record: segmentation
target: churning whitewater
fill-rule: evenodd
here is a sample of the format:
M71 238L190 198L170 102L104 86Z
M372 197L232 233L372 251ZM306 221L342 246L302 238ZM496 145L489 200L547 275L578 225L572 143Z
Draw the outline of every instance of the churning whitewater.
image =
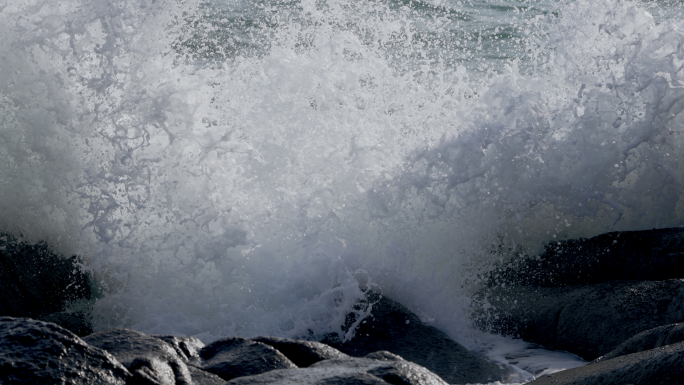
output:
M44 238L61 253L82 255L97 284L94 328L127 327L150 333L194 335L208 341L225 336L262 334L295 337L340 333L346 315L361 298L369 284L399 300L470 349L481 349L495 338L470 330L470 295L478 286L478 275L499 262L535 253L547 242L617 230L636 230L684 225L682 148L684 121L684 26L675 18L682 10L668 4L604 0L471 2L467 1L237 0L190 1L174 0L3 0L0 7L0 227L31 242Z

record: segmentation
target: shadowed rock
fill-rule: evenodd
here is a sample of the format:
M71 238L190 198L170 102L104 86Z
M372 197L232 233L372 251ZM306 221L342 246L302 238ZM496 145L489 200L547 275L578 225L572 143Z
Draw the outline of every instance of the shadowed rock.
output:
M222 385L226 383L226 381L217 375L203 370L197 367L190 365L188 365L193 381L194 385Z
M106 351L89 345L74 334L54 324L28 319L0 317L0 384L72 384L76 385L105 384L125 384L132 377L125 367Z
M670 324L645 331L638 334L624 342L612 351L596 359L592 363L603 361L630 354L652 349L677 343L684 341L684 324Z
M441 378L423 367L402 359L388 360L377 360L365 358L357 358L347 357L321 361L307 368L287 370L276 370L256 376L243 377L235 379L226 384L235 385L277 384L286 385L321 385L325 384L354 385L386 385L390 384L401 385L447 385Z
M251 340L272 346L283 354L297 366L301 368L310 366L315 363L326 359L347 357L347 355L325 344L318 342L286 339L274 337L258 337Z
M89 320L89 314L65 311L65 304L79 300L90 300L91 294L88 275L80 270L78 257L65 258L52 252L44 242L33 244L22 242L9 234L0 233L0 303L0 315L15 317L28 317L56 323L79 335L86 335L92 332Z
M230 380L237 377L254 375L277 369L292 369L298 367L284 355L271 346L258 342L252 341L242 338L227 338L213 342L202 349L199 353L200 357L204 360L202 369L217 375L225 380Z
M524 286L500 288L490 291L483 301L491 306L479 314L476 322L481 328L507 335L512 335L554 350L564 350L574 353L587 360L592 360L611 351L627 340L640 332L660 326L675 323L684 319L684 279L653 282L617 281L578 287L570 286L553 288Z
M611 384L628 384L671 385L684 383L684 343L675 344L615 358L552 374L527 383L527 385L588 385Z
M226 338L205 346L198 339L190 337L152 336L126 329L115 329L94 333L82 339L55 324L32 320L0 317L0 384L53 384L206 385L224 384L227 379L246 384L367 384L442 385L446 384L438 375L419 365L405 360L398 355L387 351L376 351L363 358L353 358L321 343L264 337L257 338L277 345L308 368L299 368L278 350L267 344L242 338Z
M162 340L139 332L126 329L114 329L91 334L83 339L88 343L109 352L133 374L133 381L142 384L168 385L183 384L192 384L192 378L189 370L172 346Z
M646 231L614 232L590 238L555 242L546 246L545 252L539 256L511 262L489 273L486 279L487 287L477 295L474 309L476 325L486 331L519 337L555 350L565 350L591 360L608 353L633 336L646 330L684 320L684 283L677 278L684 277L684 228L672 228Z
M589 239L582 238L551 243L545 246L545 251L539 256L515 261L503 268L497 269L487 278L490 286L507 285L553 287L593 284L618 280L657 281L684 277L684 228L669 228L664 229L641 231L613 232L600 235Z
M199 355L199 351L205 346L199 339L192 337L182 337L159 335L155 335L154 337L159 339L165 342L175 350L178 355L186 364L195 385L222 385L226 381L214 374L201 369L202 365Z
M425 367L433 372L449 383L482 383L505 380L514 373L511 369L504 369L498 365L472 353L437 329L424 323L414 314L400 304L386 297L381 297L373 304L371 315L364 319L355 331L355 336L349 341L342 343L332 340L323 341L351 356L361 357L377 351L386 350Z
M180 337L164 335L153 335L152 337L162 340L174 349L179 357L187 362L199 359L199 351L206 345L198 339L193 337Z

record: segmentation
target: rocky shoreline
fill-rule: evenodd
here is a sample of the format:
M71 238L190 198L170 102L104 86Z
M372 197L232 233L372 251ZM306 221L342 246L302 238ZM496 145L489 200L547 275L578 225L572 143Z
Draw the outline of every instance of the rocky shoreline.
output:
M599 384L603 383L684 384L684 336L680 322L684 321L684 265L684 229L672 228L657 230L607 233L590 239L579 239L549 244L542 255L523 259L494 270L486 277L487 287L479 293L474 312L477 326L494 333L516 337L551 349L571 352L591 362L587 365L540 378L528 384Z
M1 317L0 322L0 384L148 384L162 385L185 384L209 385L228 384L372 384L439 385L448 384L442 378L426 368L385 350L378 351L359 357L353 357L320 342L269 337L220 339L208 345L193 337L153 336L126 329L115 329L97 332L81 338L56 324L24 318ZM482 381L494 381L473 370L485 360L463 352L459 370L450 369L452 374L457 371L462 377L479 376ZM506 373L502 368L487 362L490 375Z
M14 384L422 384L514 382L521 379L512 367L496 363L469 351L392 299L372 291L366 292L372 313L357 325L353 339L343 342L331 335L320 342L269 337L220 339L207 345L192 337L153 336L122 328L91 333L86 313L65 313L55 298L88 301L92 295L87 276L77 268L78 258L65 259L51 254L44 243L29 247L4 234L5 246L0 249L0 284L5 294L0 303L0 352L0 383ZM677 278L684 276L684 229L665 229L648 231L611 233L592 238L553 243L541 256L524 258L493 270L473 305L474 324L483 330L519 338L551 349L572 352L591 362L584 366L540 377L528 384L599 384L603 383L684 384L684 319L684 280ZM24 270L13 261L35 255ZM45 275L46 287L29 286Z

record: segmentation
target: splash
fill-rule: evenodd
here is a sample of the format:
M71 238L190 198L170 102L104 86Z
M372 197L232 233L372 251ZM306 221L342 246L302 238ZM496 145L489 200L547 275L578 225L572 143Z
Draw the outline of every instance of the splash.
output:
M452 322L458 318L459 305L447 309L443 306L468 296L463 289L478 282L477 273L496 263L538 252L543 244L572 237L588 237L611 230L638 230L682 225L681 113L682 109L681 67L681 27L670 21L656 25L651 15L633 3L615 2L590 3L578 1L562 7L559 17L545 17L546 30L542 37L531 39L532 64L536 69L532 75L521 74L515 62L503 72L489 77L468 106L465 128L408 156L401 177L382 181L382 206L392 213L393 230L404 226L407 230L394 236L398 244L413 236L409 257L397 259L392 255L390 264L413 262L413 269L398 268L408 276L389 284L404 297L415 299L414 307L433 309L440 326L457 335L463 335L462 324ZM427 272L423 278L416 272Z
M369 309L357 306L368 286L380 287L469 347L477 345L467 314L470 293L477 288L477 275L491 263L532 253L553 239L594 235L609 230L631 230L681 225L682 71L681 26L674 21L655 21L641 5L630 2L580 0L561 5L506 9L518 17L514 23L477 29L468 27L478 15L466 4L443 2L320 1L199 3L175 1L64 1L59 4L36 1L7 1L1 6L0 79L0 223L5 230L33 240L46 239L63 253L84 255L103 293L94 306L95 328L126 326L146 332L196 335L208 340L229 335L317 336L339 332L349 311L363 313Z

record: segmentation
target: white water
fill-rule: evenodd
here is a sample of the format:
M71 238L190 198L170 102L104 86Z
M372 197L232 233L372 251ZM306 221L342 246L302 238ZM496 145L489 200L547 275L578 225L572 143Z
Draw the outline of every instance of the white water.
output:
M188 42L213 40L208 7L181 1L3 1L0 5L0 227L30 240L47 239L59 252L84 255L103 292L94 309L96 328L128 326L145 332L196 335L208 341L223 336L264 334L290 336L336 332L362 293L358 283L372 282L466 346L496 356L506 343L471 329L468 311L470 293L477 288L477 274L495 262L538 250L546 241L608 232L683 225L681 153L684 101L682 27L661 10L657 24L642 4L625 1L586 1L539 6L559 13L509 11L517 21L491 20L521 33L506 43L503 57L477 56L478 47L494 55L496 38L480 43L474 34L443 40L468 22L437 10L434 18L418 19L414 8L395 3L330 0L322 2L257 3L257 28L229 34L220 55ZM445 9L460 11L468 5L444 2Z

